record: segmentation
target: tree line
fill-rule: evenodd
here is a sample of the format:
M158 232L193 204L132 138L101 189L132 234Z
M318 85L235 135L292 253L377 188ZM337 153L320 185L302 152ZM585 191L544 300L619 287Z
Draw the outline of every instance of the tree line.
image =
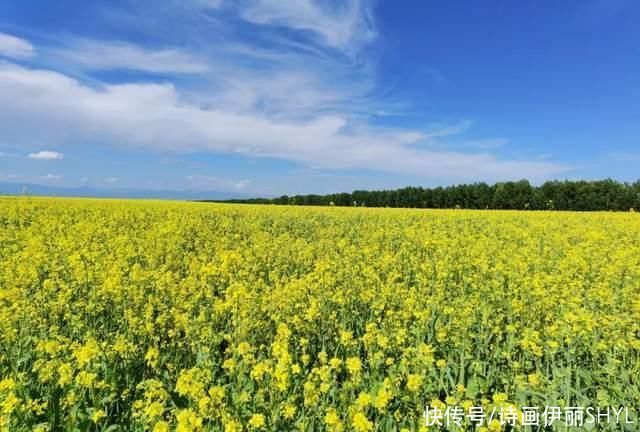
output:
M409 187L393 190L379 190L375 191L357 190L351 193L340 193L324 195L301 195L289 196L285 195L275 198L262 198L227 200L223 202L262 204L322 206L352 206L375 207L465 209L565 210L576 211L632 211L640 208L640 180L634 183L620 182L611 179L596 181L548 181L537 187L526 180L502 182L491 185L484 183L465 184L436 188Z

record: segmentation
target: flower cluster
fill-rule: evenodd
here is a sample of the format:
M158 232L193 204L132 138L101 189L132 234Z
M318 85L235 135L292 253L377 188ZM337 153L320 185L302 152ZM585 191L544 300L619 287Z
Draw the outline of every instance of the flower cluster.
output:
M636 214L457 211L247 206L142 201L0 198L0 431L110 430L171 431L426 431L423 415L426 404L445 412L448 407L519 410L527 406L640 406L640 220ZM457 431L470 427L465 418Z

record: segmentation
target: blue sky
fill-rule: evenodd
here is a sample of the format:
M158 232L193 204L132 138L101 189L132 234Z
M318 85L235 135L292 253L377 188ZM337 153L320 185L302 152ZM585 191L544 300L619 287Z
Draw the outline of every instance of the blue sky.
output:
M0 4L0 182L40 183L53 186L218 191L258 195L332 192L417 185L429 186L478 181L570 179L613 178L629 182L639 179L640 141L640 3L634 0L451 1L402 2L358 0L115 0L75 1L3 0Z

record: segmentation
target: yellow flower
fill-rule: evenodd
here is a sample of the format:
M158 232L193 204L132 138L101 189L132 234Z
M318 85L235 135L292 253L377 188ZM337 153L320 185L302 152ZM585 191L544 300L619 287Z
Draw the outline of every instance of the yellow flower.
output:
M224 387L220 386L214 386L209 388L208 393L211 399L212 403L217 405L222 403L222 402L225 397L225 391Z
M233 359L227 359L223 362L223 366L222 367L230 372L232 372L235 370L237 362Z
M326 412L324 419L325 424L327 425L327 429L331 431L336 431L334 432L342 431L343 427L341 420L335 408L329 408Z
M159 418L163 415L165 410L163 405L159 402L155 401L150 403L146 408L145 406L144 412L147 417L151 419Z
M19 404L20 400L13 391L10 391L8 395L5 398L1 405L1 410L2 414L7 415L11 414Z
M100 422L102 419L106 417L106 412L102 409L98 409L100 410L96 410L91 414L91 418L92 422L96 423L96 424Z
M227 432L241 432L242 430L242 425L238 422L233 420L229 420L224 423L224 431Z
M164 421L160 421L154 425L152 432L169 432L170 430L169 424L168 423Z
M423 380L421 376L416 374L410 374L407 378L407 385L406 383L407 389L411 392L415 392L419 390Z
M393 395L386 387L382 387L377 393L374 401L374 405L379 411L383 411L387 406Z
M329 364L330 368L334 370L338 370L342 365L342 360L338 358L334 357L330 360L329 359Z
M251 377L256 380L259 381L263 379L265 375L269 373L270 369L268 363L264 362L258 362L251 371Z
M77 402L78 398L76 394L72 391L65 396L64 400L63 405L68 408L74 407Z
M336 410L333 408L331 408L327 410L324 420L325 422L328 426L336 426L339 422L340 424L340 419L338 415Z
M100 349L97 343L94 339L89 339L84 345L74 350L73 354L80 367L83 367L97 357L100 353Z
M176 390L180 395L187 396L194 400L198 400L204 396L205 390L205 382L207 379L207 372L199 368L193 368L181 371L175 386Z
M148 365L153 368L157 367L158 358L159 356L159 352L157 348L153 347L149 348L145 356L145 360Z
M73 379L73 369L69 363L64 363L59 366L58 371L59 378L57 383L61 386L63 386L70 383Z
M15 387L15 380L12 378L6 378L0 381L0 392L3 392L9 390L13 390Z
M209 408L212 399L207 396L204 396L198 400L198 409L199 413L203 414L207 412Z
M367 417L361 412L357 412L353 417L352 422L352 426L356 432L370 432L373 428L373 423L367 419Z
M365 392L361 392L358 397L356 401L356 403L360 408L364 408L370 404L371 402L371 398L370 394Z
M350 331L342 331L340 334L340 342L344 345L346 345L350 343L353 339L353 333Z
M264 414L254 414L249 421L249 426L254 429L259 429L264 427L266 423Z
M79 386L87 388L95 387L94 386L96 383L97 376L96 374L91 372L81 371L76 377L76 382Z
M492 432L499 432L503 430L503 426L501 425L500 421L493 419L488 425L488 430Z
M361 372L362 368L362 365L360 359L355 357L351 357L346 360L346 366L349 373L353 375L357 375Z
M500 403L504 402L508 400L508 396L504 393L495 393L492 398L495 403Z
M282 411L282 416L287 420L292 420L296 413L296 407L290 404L287 404L283 406Z
M179 411L176 417L177 419L177 432L193 432L198 431L201 429L203 421L202 418L198 417L196 413L190 409L185 409L180 411Z
M238 398L239 402L244 403L246 403L250 401L251 399L251 397L249 393L245 391L243 391L239 394Z

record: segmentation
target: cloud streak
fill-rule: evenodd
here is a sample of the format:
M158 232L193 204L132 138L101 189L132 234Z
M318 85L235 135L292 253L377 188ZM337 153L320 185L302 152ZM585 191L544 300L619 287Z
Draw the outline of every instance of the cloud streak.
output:
M26 40L4 33L0 32L0 57L3 56L15 59L27 59L35 55L35 51L33 45Z
M50 54L68 65L89 71L114 70L128 70L168 74L199 74L207 72L209 67L204 61L181 50L172 49L149 50L126 42L118 41L99 41L84 39L74 39L67 42L63 48L53 49Z
M28 156L29 159L40 160L60 160L64 158L64 154L59 152L53 151L39 151L41 152L34 153L30 153Z
M40 180L47 181L54 181L61 180L62 178L62 176L54 174L49 174L39 177Z
M191 187L202 190L233 191L240 191L245 189L252 182L247 179L237 180L222 178L214 176L200 175L190 175L185 177L185 179Z
M242 17L246 20L257 24L277 26L281 26L301 31L306 31L320 38L322 42L331 47L352 52L375 39L377 33L372 16L372 2L365 0L349 0L341 2L306 0L252 0L242 12Z

